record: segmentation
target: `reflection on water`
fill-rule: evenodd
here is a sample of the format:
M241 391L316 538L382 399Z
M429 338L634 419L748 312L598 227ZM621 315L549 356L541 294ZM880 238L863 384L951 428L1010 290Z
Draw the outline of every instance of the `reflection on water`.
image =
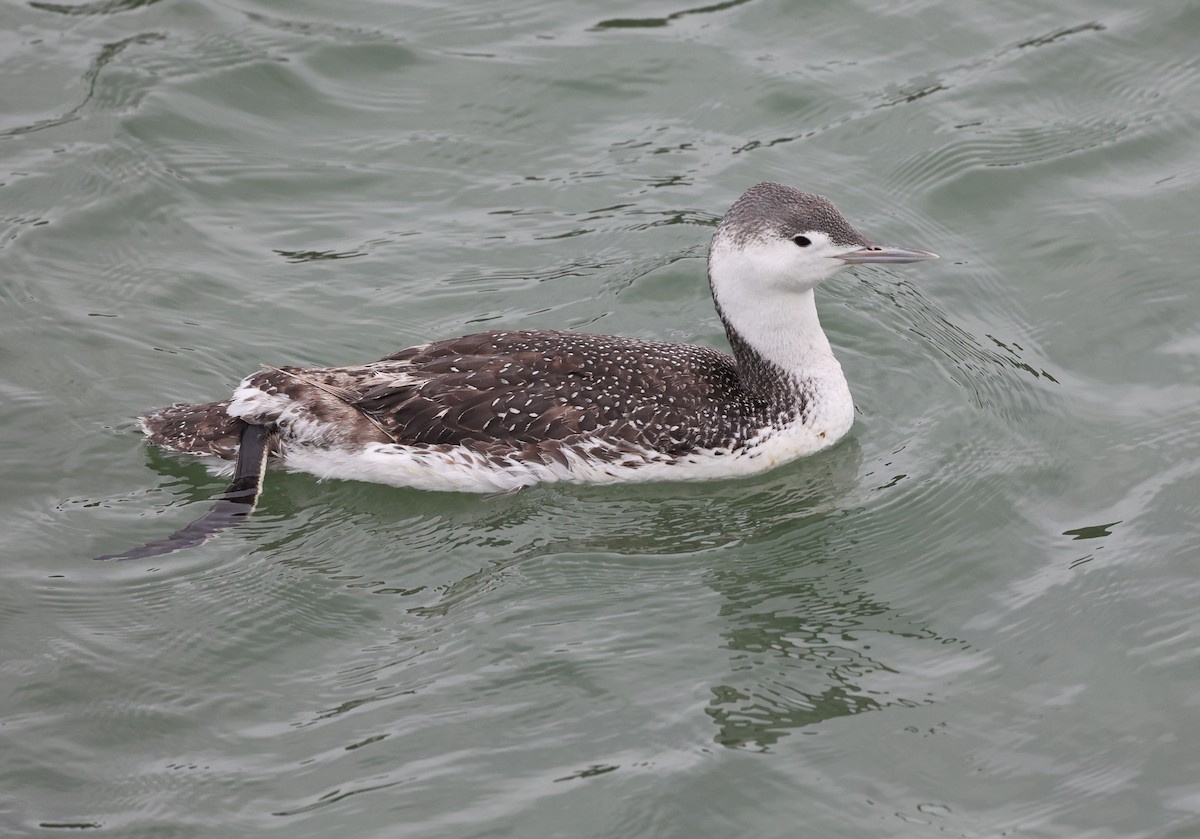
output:
M932 701L928 689L909 693L888 688L888 677L906 666L887 659L888 645L879 643L880 636L893 636L906 642L967 645L945 637L870 593L863 571L854 567L852 542L838 525L849 521L843 517L797 529L784 540L754 540L747 546L756 560L712 570L710 583L727 598L721 613L728 626L722 633L730 672L725 682L711 686L713 698L707 711L719 728L715 740L723 746L767 750L788 733L840 717L893 706L913 706Z
M749 482L746 495L714 502L701 486L636 487L625 491L539 488L487 503L467 497L440 505L446 516L436 528L420 517L411 519L420 529L405 528L405 555L415 557L426 551L474 556L491 551L502 556L433 589L395 580L347 577L342 563L332 554L323 561L300 560L299 565L371 592L403 595L426 601L405 610L433 633L438 621L474 614L507 587L520 584L522 566L556 557L593 555L644 556L648 564L669 555L692 557L703 568L705 581L724 601L711 616L721 627L713 653L728 664L724 681L712 685L707 713L719 728L713 739L723 746L766 750L791 731L833 718L896 705L911 706L931 701L926 691L896 693L887 686L887 676L903 665L889 663L877 636L966 648L885 603L866 588L867 579L854 564L853 512L863 502L860 447L852 440L814 461L790 468L767 482ZM334 715L410 691L399 682L366 698L346 700L325 713ZM356 528L386 527L395 521L391 505L381 499L382 509L372 514L355 505ZM721 551L735 546L743 559L728 565L720 560ZM459 540L454 534L469 520L472 536ZM546 535L524 542L528 532ZM275 552L288 540L268 545Z
M488 534L483 544L513 549L513 555L492 563L446 585L435 603L411 610L420 616L445 615L455 609L472 607L473 599L495 585L511 568L532 560L563 555L611 554L630 557L707 556L720 549L744 544L755 535L826 517L856 491L861 454L852 439L814 460L781 470L792 474L763 486L759 480L733 483L747 486L747 495L713 500L706 484L671 484L632 486L618 490L602 488L537 488L523 491L511 499L496 499L494 514L481 511L473 526ZM503 538L506 531L529 527L545 534L524 547ZM541 527L543 523L560 522L570 526Z

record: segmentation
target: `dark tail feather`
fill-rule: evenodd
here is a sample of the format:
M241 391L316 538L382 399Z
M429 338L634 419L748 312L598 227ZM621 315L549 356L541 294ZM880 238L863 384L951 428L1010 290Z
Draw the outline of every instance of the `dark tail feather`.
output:
M167 554L174 551L201 545L219 533L240 523L253 512L261 489L271 443L271 435L264 425L243 424L233 480L205 515L165 538L151 542L119 554L99 556L95 560L118 560L139 559Z

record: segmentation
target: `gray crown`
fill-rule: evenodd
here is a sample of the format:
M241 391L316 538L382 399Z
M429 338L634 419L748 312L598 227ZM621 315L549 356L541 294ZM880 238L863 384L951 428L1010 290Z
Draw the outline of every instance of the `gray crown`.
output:
M828 234L834 243L840 245L865 247L871 243L849 223L832 202L822 196L805 193L788 186L764 181L748 189L730 208L719 225L717 236L730 241L736 246L743 246L749 242L791 237L816 230Z

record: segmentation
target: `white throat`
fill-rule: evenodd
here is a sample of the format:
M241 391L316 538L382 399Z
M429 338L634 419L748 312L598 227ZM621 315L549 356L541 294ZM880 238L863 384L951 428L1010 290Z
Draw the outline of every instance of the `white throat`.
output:
M749 301L736 292L721 296L720 304L729 324L749 346L765 359L798 378L823 376L833 372L840 375L841 369L819 321L813 289L778 295L773 299Z
M714 297L730 328L756 353L798 379L834 377L843 378L842 371L819 321L813 287L748 281L737 269L753 269L747 265L740 265L735 251L712 254L710 266Z

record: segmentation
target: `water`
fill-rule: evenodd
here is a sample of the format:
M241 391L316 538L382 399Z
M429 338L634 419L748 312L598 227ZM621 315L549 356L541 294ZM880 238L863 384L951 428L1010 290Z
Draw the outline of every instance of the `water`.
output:
M1200 312L1194 246L1200 159L1200 5L1089 2L718 3L312 3L105 0L61 4L37 0L0 8L0 432L4 452L0 616L0 834L144 837L751 836L1200 837L1200 700L1197 550L1200 545ZM770 178L829 195L867 235L942 253L939 263L848 271L819 292L822 315L860 408L852 436L832 451L754 479L696 485L537 489L494 501L272 474L259 513L248 526L186 554L117 565L88 559L164 535L198 515L223 484L198 465L145 449L131 429L133 413L173 401L217 398L257 364L333 364L368 360L417 341L491 327L558 327L723 344L703 278L703 253L715 220L747 185Z

